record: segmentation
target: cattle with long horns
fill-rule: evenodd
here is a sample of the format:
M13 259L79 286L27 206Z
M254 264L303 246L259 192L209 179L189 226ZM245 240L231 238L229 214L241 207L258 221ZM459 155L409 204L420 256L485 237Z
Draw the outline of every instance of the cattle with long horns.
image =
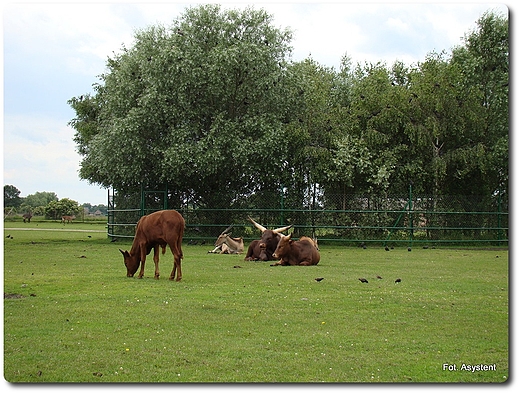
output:
M262 236L260 240L256 240L252 241L248 248L245 258L246 261L265 261L274 260L273 255L279 242L281 233L291 228L292 225L282 227L270 230L254 221L252 218L248 217L249 221L258 229L262 232Z

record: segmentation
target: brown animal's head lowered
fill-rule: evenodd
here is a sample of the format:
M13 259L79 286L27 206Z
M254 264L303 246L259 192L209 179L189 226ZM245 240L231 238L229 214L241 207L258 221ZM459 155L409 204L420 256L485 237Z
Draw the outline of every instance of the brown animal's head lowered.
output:
M124 263L127 269L127 277L133 277L133 276L137 271L139 267L140 263L139 253L134 255L135 256L131 256L129 252L119 249L119 250L123 255L124 259Z

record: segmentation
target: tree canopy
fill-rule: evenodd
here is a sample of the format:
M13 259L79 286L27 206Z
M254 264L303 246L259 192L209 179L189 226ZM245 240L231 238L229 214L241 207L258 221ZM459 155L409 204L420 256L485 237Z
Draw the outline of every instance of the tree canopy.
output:
M333 194L345 195L355 193L404 194L410 181L420 193L439 195L490 195L508 188L509 35L507 18L488 12L477 21L477 28L466 35L463 44L450 53L431 53L418 65L408 66L397 60L391 67L382 63L353 65L346 55L339 70L326 67L309 58L298 62L291 61L291 30L273 27L273 17L261 9L225 10L217 5L203 5L188 9L168 27L158 25L136 32L134 44L108 59L106 72L100 76L94 93L72 98L69 103L77 114L70 123L76 131L74 139L82 159L80 177L93 183L127 192L139 189L140 185L168 184L176 202L188 201L212 207L229 206L239 201L257 199L284 189L293 204L301 206Z

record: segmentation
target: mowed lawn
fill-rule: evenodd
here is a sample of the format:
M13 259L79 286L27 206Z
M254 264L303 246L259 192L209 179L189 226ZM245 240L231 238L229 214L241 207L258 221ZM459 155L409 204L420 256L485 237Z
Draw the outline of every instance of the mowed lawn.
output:
M488 250L442 248L424 249L418 244L410 253L403 247L386 252L381 246L371 246L366 249L321 245L321 261L317 267L271 267L268 263L244 262L244 256L207 254L212 245L184 245L183 280L177 283L168 280L173 258L169 250L161 259L161 279L153 280L153 260L149 255L144 279L128 278L119 249L130 249L131 240L108 241L102 225L73 224L42 231L43 223L6 223L4 237L4 378L10 382L504 382L509 378L508 253L506 249ZM359 277L365 277L369 283L360 283Z

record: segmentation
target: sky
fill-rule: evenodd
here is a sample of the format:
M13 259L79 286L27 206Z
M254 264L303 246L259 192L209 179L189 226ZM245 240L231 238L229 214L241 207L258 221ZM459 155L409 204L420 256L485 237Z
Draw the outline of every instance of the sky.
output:
M168 26L189 6L197 3L166 2L112 2L108 3L48 2L35 1L28 3L13 1L2 6L3 26L3 167L4 185L13 185L19 189L22 197L39 192L55 192L59 198L70 198L80 203L107 204L107 190L78 178L81 157L77 152L73 138L75 131L68 124L75 114L66 101L92 91L92 85L99 81L98 76L106 71L106 60L121 49L122 45L131 48L135 31L157 24ZM355 64L383 62L390 66L398 60L410 65L423 61L428 53L444 51L449 54L452 48L463 44L463 36L477 27L476 22L483 13L490 10L508 16L508 7L502 3L461 2L454 4L443 3L343 2L294 2L250 3L235 1L231 3L220 2L224 8L242 8L248 5L266 9L274 18L274 26L281 28L289 28L293 31L292 60L299 61L310 56L322 65L338 68L342 57L347 54Z

